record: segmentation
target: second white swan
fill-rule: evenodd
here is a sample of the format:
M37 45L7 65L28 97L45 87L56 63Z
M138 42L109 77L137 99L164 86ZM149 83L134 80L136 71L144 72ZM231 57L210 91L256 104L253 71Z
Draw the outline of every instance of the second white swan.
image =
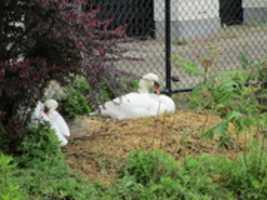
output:
M132 119L136 118L145 117L156 116L165 113L171 113L175 112L175 104L173 100L169 97L165 95L160 95L160 90L159 77L155 74L149 73L140 78L138 92L132 92L120 97L118 97L111 101L106 102L104 105L99 106L99 111L101 115L110 117L114 119L120 119L118 120L127 119Z

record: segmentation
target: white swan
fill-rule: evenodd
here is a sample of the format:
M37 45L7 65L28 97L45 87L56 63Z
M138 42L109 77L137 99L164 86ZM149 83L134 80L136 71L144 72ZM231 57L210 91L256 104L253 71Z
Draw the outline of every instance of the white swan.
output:
M59 129L63 136L68 137L70 136L70 130L66 122L62 116L56 110L58 106L58 105L57 101L53 99L49 99L44 103L45 109L47 109L48 110L47 115L50 120L56 123Z
M106 102L104 105L99 106L99 110L100 114L104 116L108 116L112 118L121 120L124 119L130 119L144 117L156 116L165 113L171 113L175 112L175 104L173 100L169 97L165 95L160 95L160 91L159 78L156 74L150 73L145 75L140 79L138 92L133 92L120 97L118 97L111 101Z
M51 99L47 100L44 104L39 101L32 115L32 123L33 123L48 122L51 128L55 133L59 141L61 146L66 146L68 142L69 141L65 138L70 136L70 131L68 126L64 119L56 110L58 106L58 104L55 100Z
M38 101L37 104L37 105L34 110L31 116L31 122L32 124L36 124L44 122L49 122L49 118L48 117L44 112L44 104L42 102Z

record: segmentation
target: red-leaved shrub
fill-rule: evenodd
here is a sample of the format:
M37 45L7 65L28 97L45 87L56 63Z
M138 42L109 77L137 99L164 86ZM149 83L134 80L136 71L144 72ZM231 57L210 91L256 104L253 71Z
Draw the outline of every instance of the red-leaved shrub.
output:
M17 141L20 136L23 136L26 124L30 117L30 113L28 109L18 112L22 108L31 108L35 106L37 100L41 98L42 92L48 81L53 79L63 83L66 77L71 73L81 73L87 76L88 80L97 87L97 84L102 76L111 74L106 61L119 52L116 46L116 39L124 36L124 28L118 27L114 30L107 30L112 20L99 20L97 16L101 8L88 9L89 1L82 0L5 0L0 4L0 132L5 133L11 137L12 141Z

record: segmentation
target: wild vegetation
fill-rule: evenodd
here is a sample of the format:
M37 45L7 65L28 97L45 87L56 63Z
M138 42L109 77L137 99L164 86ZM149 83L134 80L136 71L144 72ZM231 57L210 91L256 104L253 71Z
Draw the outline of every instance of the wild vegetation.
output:
M111 185L105 185L90 182L71 170L67 165L54 134L46 124L31 128L18 147L18 153L14 155L1 154L0 159L0 186L0 199L6 200L21 199L71 199L75 200L92 199L132 199L162 199L166 200L179 199L192 200L197 199L210 200L227 199L231 200L244 199L266 199L267 161L267 155L265 147L265 113L262 109L265 89L260 79L255 80L258 74L247 73L244 69L219 76L213 76L197 87L190 96L190 103L196 111L210 111L220 116L222 120L218 125L204 133L204 136L216 137L218 134L221 148L236 148L236 145L229 141L230 137L229 126L234 126L235 134L248 134L257 133L255 139L247 140L247 146L245 150L234 158L221 155L205 154L190 156L177 160L171 155L160 150L138 150L130 153L117 173L118 175ZM84 80L79 78L79 81L68 87L89 89ZM265 69L264 62L261 62L258 73ZM230 112L233 117L229 119Z
M266 172L267 167L266 152L262 150L262 143L254 142L247 152L239 155L236 159L232 160L226 157L206 154L195 157L187 157L183 160L177 161L170 155L162 152L160 150L148 151L139 150L130 154L125 164L121 169L119 173L119 178L110 186L102 186L98 184L92 184L70 171L62 158L62 153L56 150L57 144L53 138L53 134L48 132L45 136L37 136L40 137L48 137L49 134L52 139L42 143L55 148L53 151L48 148L42 150L36 145L28 144L31 148L31 153L26 154L22 157L17 157L13 158L5 155L0 155L1 167L1 179L0 177L1 193L0 198L5 200L22 199L73 199L77 200L94 199L169 199L249 199L264 199L267 197L266 188ZM28 140L22 148L27 152L27 145ZM45 127L40 127L37 131Z
M111 69L107 61L113 56L120 53L113 39L123 36L123 28L119 27L115 30L109 30L110 20L102 21L97 18L99 8L87 9L85 1L61 1L43 0L21 1L10 0L0 5L0 37L1 41L0 62L0 200L95 200L140 200L226 200L258 200L267 199L267 190L266 113L266 74L267 64L266 59L256 61L247 59L245 55L241 55L241 64L243 68L229 72L212 73L212 67L217 55L216 49L212 49L199 65L178 56L174 60L190 75L203 76L203 81L193 91L188 100L194 112L212 113L222 118L215 126L200 133L204 139L217 138L219 148L242 150L231 137L233 133L238 137L245 135L245 148L234 157L209 153L182 157L178 160L172 155L161 150L151 150L141 149L131 152L126 159L122 159L121 166L111 185L94 183L75 172L66 164L64 152L60 147L54 133L46 123L28 127L30 112L28 108L34 107L36 101L43 98L44 89L49 81L55 80L62 84L64 96L61 100L61 110L67 118L72 119L78 115L87 114L93 110L96 102L101 102L118 95L119 85L123 82L124 89L135 88L137 83L124 76L126 80L116 79L123 77L121 72ZM110 79L111 73L114 79Z

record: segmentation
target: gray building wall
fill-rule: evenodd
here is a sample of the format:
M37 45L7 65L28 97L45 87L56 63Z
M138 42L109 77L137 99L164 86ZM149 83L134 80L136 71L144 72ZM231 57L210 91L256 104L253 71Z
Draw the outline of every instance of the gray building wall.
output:
M219 7L219 0L175 0L171 2L171 11L172 39L175 40L202 37L200 38L207 37L217 32L220 28ZM164 15L165 5L163 0L155 0L154 3L155 6L154 11L155 15L154 17L156 24L156 36L159 37L165 36L164 35L165 16Z
M174 40L203 37L208 37L219 31L221 27L221 20L219 14L219 0L173 0L171 7L171 16L172 20L171 24L172 38ZM252 24L267 23L267 0L243 0L242 4L243 10L243 16L244 24ZM156 37L164 37L165 25L164 16L165 4L165 0L154 0L154 17L156 24Z
M247 24L253 24L266 23L267 21L267 0L243 0L243 9L244 23Z

